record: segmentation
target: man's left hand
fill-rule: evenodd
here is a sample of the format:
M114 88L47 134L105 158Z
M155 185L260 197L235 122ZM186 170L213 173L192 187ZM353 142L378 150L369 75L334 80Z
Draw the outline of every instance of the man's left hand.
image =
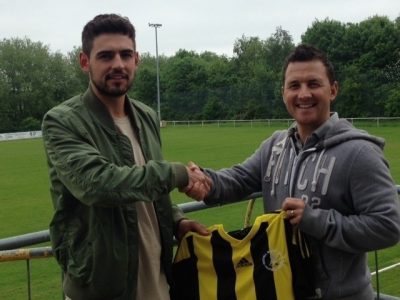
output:
M186 233L190 231L195 232L196 232L201 235L205 235L203 236L209 235L209 233L205 226L201 224L196 221L187 219L181 219L179 223L176 235L177 235L178 240L181 240Z

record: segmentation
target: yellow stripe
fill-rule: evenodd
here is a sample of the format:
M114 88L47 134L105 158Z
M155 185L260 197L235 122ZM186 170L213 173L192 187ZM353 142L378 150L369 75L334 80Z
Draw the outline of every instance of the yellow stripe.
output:
M262 222L268 222L267 234L269 243L268 247L273 265L273 273L277 299L288 300L295 300L292 282L292 274L289 259L288 249L286 243L286 237L284 221L284 212L277 214L267 214L257 217L253 225L251 230L243 240L238 240L230 236L224 230L222 225L216 225L209 227L209 231L217 230L223 238L230 242L233 249L233 256L232 260L235 267L237 278L235 289L237 295L237 299L256 299L255 287L253 280L253 271L254 263L250 253L251 240ZM212 258L211 235L205 236L201 236L193 234L195 241L195 253L198 258L197 266L199 279L199 292L200 300L204 300L217 299L217 275L212 265ZM189 256L187 248L186 239L182 239L181 249L175 259L176 262ZM238 267L239 262L243 258L253 265L250 266ZM303 250L308 253L309 249L305 243Z
M249 242L244 245L240 245L240 247L235 247L233 250L233 258L232 260L235 267L236 277L236 284L235 288L237 299L256 299L255 288L253 278L253 270L254 264L253 260L251 256L250 249L251 243ZM252 266L246 266L238 267L239 263L242 258L246 259Z
M278 214L280 215L267 214L269 215L264 215L267 220L268 218L269 225L267 229L270 253L272 259L274 271L273 271L277 299L294 300L294 294L292 284L292 276L287 246L286 243L286 237L284 224L283 213Z
M216 290L217 292L217 276L214 268L210 266L207 262L212 262L212 249L210 239L211 239L211 235L206 236L196 237L196 246L194 249L195 253L198 258L197 267L198 271L199 287L199 292L200 300L204 300L217 299Z

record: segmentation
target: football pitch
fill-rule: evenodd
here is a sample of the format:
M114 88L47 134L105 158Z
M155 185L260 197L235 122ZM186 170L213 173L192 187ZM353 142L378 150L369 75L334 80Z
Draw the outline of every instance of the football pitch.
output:
M0 238L8 237L47 229L52 215L52 206L50 198L46 163L41 139L33 139L4 142L0 142L0 202L3 206L0 210ZM179 161L185 163L193 161L201 166L217 169L230 166L241 162L255 151L263 140L272 134L276 130L285 127L249 126L217 126L213 125L203 126L172 126L168 126L162 129L163 150L165 159L172 161ZM61 274L53 258L49 259L37 259L31 261L31 275L32 299L61 299ZM27 299L26 261L0 262L0 299L5 300ZM243 202L191 213L187 215L207 225L222 223L227 230L242 228L247 203ZM371 133L385 138L386 142L385 154L390 166L395 183L400 184L400 132L397 126L391 127L376 127L372 126L364 128ZM400 268L399 266L379 274L381 292L400 297ZM380 269L400 262L400 245L378 252L379 264ZM174 202L179 203L191 201L177 191L173 191L171 195ZM261 201L257 201L252 214L252 220L257 215L262 213ZM374 252L369 257L371 272L375 270Z

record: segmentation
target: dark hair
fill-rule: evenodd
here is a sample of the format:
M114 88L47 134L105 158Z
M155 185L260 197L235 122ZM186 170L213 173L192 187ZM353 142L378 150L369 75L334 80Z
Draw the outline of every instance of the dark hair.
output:
M89 56L93 46L93 42L96 37L102 34L107 33L114 33L126 35L131 39L135 45L135 29L134 27L127 17L123 17L119 15L115 14L100 14L95 17L84 26L82 33L82 50L85 54Z
M320 50L312 46L304 44L299 44L287 57L283 69L283 73L282 77L283 81L283 85L285 81L285 74L289 63L298 62L306 62L310 61L317 60L321 61L325 67L328 78L332 85L335 81L335 75L334 68L332 64L328 59L326 55Z

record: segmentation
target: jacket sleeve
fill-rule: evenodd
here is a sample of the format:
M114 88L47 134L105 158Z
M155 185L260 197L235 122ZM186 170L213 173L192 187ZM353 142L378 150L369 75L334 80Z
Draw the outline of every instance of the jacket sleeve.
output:
M322 209L306 206L300 227L305 233L323 241L328 246L352 253L365 252L389 247L397 243L400 239L400 214L398 197L396 187L391 177L389 169L381 150L371 145L365 145L359 149L355 160L349 164L350 171L348 181L348 186L352 200L334 199L332 201L351 201L354 211L350 214L345 214L333 209Z
M211 191L203 201L208 204L235 202L241 200L252 193L261 191L262 176L261 159L264 142L255 152L242 163L229 168L222 169L218 171L214 171L210 169L205 169L205 171L211 178L213 183Z
M172 163L162 160L150 160L143 166L119 166L111 162L101 154L88 134L79 130L79 124L71 124L59 114L51 111L45 115L42 126L43 138L50 170L50 179L53 184L62 184L76 198L87 205L98 205L105 206L119 205L136 201L154 201L162 195L168 194L173 188L187 186L188 178L185 166L179 163Z

